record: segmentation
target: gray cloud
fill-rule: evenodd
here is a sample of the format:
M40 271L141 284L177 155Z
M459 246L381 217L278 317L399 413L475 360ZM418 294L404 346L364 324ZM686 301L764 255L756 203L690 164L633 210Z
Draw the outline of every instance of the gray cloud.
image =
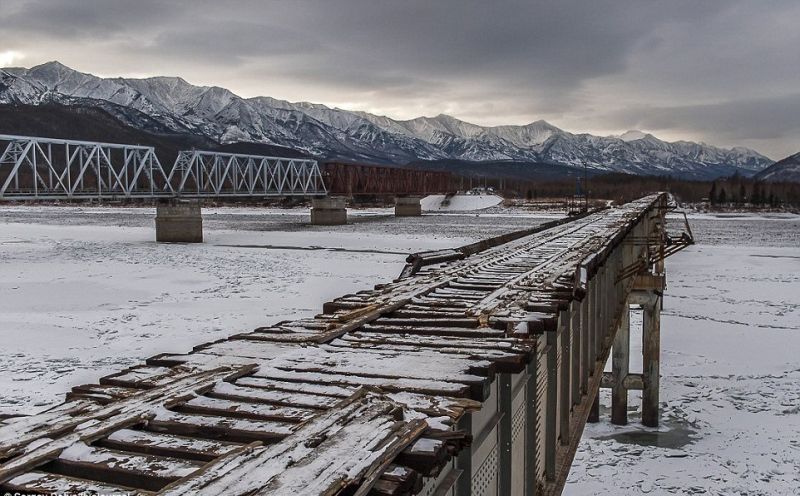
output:
M6 19L0 27L0 49L25 53L24 66L56 59L83 71L109 75L180 75L193 83L221 85L245 96L266 95L293 100L305 100L388 114L401 119L444 112L483 124L524 123L543 118L574 132L614 133L637 127L669 137L702 140L725 146L751 143L775 158L798 148L797 90L800 79L800 32L795 25L800 15L800 4L793 0L727 0L648 2L637 0L554 1L412 0L295 0L214 2L210 1L0 0Z

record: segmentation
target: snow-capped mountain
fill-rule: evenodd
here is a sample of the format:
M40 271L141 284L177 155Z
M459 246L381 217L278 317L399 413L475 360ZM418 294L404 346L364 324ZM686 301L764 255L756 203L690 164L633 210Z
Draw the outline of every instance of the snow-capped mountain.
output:
M773 182L783 181L800 182L800 153L796 153L777 162L755 175L755 179Z
M48 102L97 106L106 109L126 124L152 131L163 128L178 132L198 134L221 143L248 141L289 147L327 158L400 164L433 160L545 163L642 174L667 174L695 177L713 177L729 174L739 168L743 174L753 174L773 163L766 157L746 148L725 149L689 142L666 142L639 131L630 131L620 136L603 137L569 133L541 120L522 126L511 125L488 127L468 123L450 116L422 117L404 121L362 112L349 111L306 102L294 103L266 97L242 98L223 88L195 86L178 77L157 77L142 79L102 78L73 70L56 61L29 68L8 68L0 70L0 103L37 105Z

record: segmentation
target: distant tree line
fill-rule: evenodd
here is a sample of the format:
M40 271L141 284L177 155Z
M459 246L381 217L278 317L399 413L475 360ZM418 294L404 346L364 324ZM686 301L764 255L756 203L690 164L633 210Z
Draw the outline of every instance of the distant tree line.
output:
M800 183L788 182L769 182L759 181L736 174L731 177L708 181L679 179L669 176L638 176L626 174L608 174L588 178L588 190L590 198L612 200L622 203L635 199L652 192L667 191L673 194L680 202L693 203L706 202L715 207L796 208L800 207ZM521 181L505 180L494 185L492 180L487 181L487 186L494 186L507 197L531 200L550 198L562 198L571 197L583 188L574 177L562 180L540 181Z

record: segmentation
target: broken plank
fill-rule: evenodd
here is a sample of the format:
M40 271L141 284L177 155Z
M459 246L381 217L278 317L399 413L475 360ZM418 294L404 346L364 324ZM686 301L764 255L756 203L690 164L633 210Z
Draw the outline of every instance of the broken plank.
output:
M71 477L85 478L105 483L115 484L152 491L157 491L167 484L193 473L203 466L201 462L132 453L91 446L81 443L76 443L63 451L58 458L43 467L47 471Z

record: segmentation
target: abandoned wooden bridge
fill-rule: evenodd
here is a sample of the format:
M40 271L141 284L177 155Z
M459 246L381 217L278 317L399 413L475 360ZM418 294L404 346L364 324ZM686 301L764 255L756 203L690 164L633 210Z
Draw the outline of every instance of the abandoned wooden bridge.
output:
M323 313L313 318L277 324L195 347L191 353L156 355L139 366L100 379L99 384L74 387L64 403L39 414L0 421L0 489L11 492L69 492L186 494L513 495L560 494L584 427L592 413L601 385L613 387L613 422L626 423L628 388L643 388L642 420L652 426L658 423L659 317L664 279L664 257L692 242L690 233L671 238L665 230L668 195L658 194L624 205L451 250L416 254L396 281L325 303ZM629 306L644 307L644 374L629 374ZM613 373L604 377L603 369L613 347Z

